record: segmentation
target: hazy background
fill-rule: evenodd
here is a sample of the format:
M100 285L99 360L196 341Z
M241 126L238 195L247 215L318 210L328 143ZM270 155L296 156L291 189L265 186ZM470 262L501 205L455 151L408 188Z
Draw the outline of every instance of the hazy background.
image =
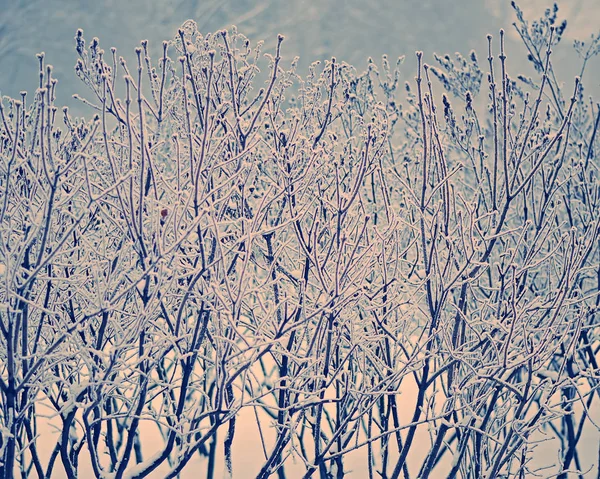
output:
M300 55L300 73L313 61L333 56L363 68L369 55L378 60L385 52L392 58L406 54L405 79L412 80L414 73L414 50L423 50L430 62L432 52L445 53L477 51L481 59L486 60L486 33L496 34L503 26L509 34L507 44L510 71L531 71L512 25L515 16L508 0L214 0L0 0L0 94L15 97L22 89L34 93L37 83L37 61L34 55L43 50L46 54L46 61L55 67L55 76L59 79L58 104L68 104L78 114L91 112L70 97L74 93L86 93L74 73L75 55L73 38L77 28L83 28L87 41L97 36L106 52L112 46L117 47L119 54L133 62L133 51L141 39L148 39L155 58L159 55L162 40L171 39L185 19L194 18L201 32L211 32L233 24L253 41L265 40L266 47L273 47L278 33L286 35L283 51L285 61ZM563 44L555 52L555 64L562 69L560 78L572 84L572 78L578 71L578 62L571 48L573 38L585 39L599 27L600 0L563 0L560 4L559 18L567 18L569 22ZM529 16L539 17L552 2L547 0L521 0L520 5ZM597 61L588 72L586 86L591 91L600 92L600 69Z

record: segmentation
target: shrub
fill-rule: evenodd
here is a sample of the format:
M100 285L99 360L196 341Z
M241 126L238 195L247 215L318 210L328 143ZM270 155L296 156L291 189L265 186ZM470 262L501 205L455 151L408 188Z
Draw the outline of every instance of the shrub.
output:
M0 145L1 440L2 477L50 477L60 461L68 478L78 477L81 457L89 461L96 478L177 477L197 453L209 478L222 456L227 476L248 477L233 468L232 449L238 418L254 414L265 455L253 475L286 477L286 469L299 462L305 477L340 478L350 471L345 458L358 453L367 477L518 477L551 471L561 477L583 469L577 446L585 425L596 427L592 411L598 390L598 346L600 191L596 150L600 109L585 99L579 76L565 90L555 77L550 54L564 30L552 9L530 26L516 5L519 31L539 77L510 77L502 30L498 42L489 35L487 68L475 56L437 57L437 67L426 65L418 52L415 83L400 84L401 59L393 66L387 57L361 74L344 62L314 63L305 77L280 61L281 35L261 88L262 49L234 29L204 35L188 20L153 61L146 40L136 50L137 64L131 69L114 49L104 52L95 38L87 46L81 31L76 34L76 74L90 88L93 120L76 119L56 106L56 82L40 54L39 88L32 99L4 99ZM54 450L45 459L38 432L50 406L59 430ZM533 460L537 444L553 437L560 442L560 465ZM584 66L600 48L597 38L576 45ZM149 455L148 434L162 438L159 448Z

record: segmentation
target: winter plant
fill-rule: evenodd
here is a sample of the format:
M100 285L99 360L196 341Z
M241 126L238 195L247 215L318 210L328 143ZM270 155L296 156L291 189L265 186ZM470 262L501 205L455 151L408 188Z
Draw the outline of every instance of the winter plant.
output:
M282 36L270 55L233 28L204 36L191 20L157 50L142 42L133 65L76 32L77 76L88 86L91 119L75 118L57 107L57 81L39 54L39 87L34 94L0 102L0 477L176 478L194 466L194 477L212 478L220 466L228 477L299 477L342 478L363 467L356 477L415 478L587 477L597 473L597 459L580 455L583 431L599 432L600 180L598 154L600 106L584 94L583 79L587 63L600 52L600 37L574 44L582 66L578 76L559 79L551 56L567 25L558 21L556 7L531 24L516 5L516 30L528 51L534 78L512 73L504 33L487 39L487 56L438 56L430 66L418 52L415 62L370 62L365 73L336 60L312 64L304 77L281 59ZM234 441L261 443L256 471L235 469ZM236 427L243 414L255 421L253 437ZM416 79L401 83L401 69L416 70ZM549 442L555 444L556 456L536 453ZM53 435L39 432L52 423Z

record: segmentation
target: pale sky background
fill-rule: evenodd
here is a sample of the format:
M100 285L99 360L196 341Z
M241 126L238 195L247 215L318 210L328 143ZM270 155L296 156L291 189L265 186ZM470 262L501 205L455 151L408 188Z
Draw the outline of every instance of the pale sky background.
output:
M75 55L73 38L77 28L83 28L87 41L98 36L102 48L108 51L111 46L116 46L120 54L132 60L134 49L142 39L148 39L155 58L160 52L161 41L172 38L185 19L194 18L203 34L234 24L253 41L265 40L267 48L274 46L278 32L286 35L283 51L284 59L289 61L299 54L301 73L312 60L335 57L363 69L369 56L378 59L385 53L392 58L406 54L405 79L411 80L414 75L414 50L424 50L427 61L433 62L432 53L467 53L474 48L484 61L487 47L486 33L496 34L503 26L509 34L507 45L510 72L531 72L513 27L514 16L509 0L0 0L0 91L2 95L17 96L22 89L34 93L37 81L37 52L46 51L46 61L55 67L54 74L59 80L58 103L70 105L79 114L91 112L70 98L73 93L87 93L74 74ZM600 0L562 0L559 15L569 21L564 44L555 51L555 64L566 72L560 79L570 83L579 67L571 47L573 38L587 39L592 32L600 29ZM539 17L552 2L547 0L521 0L520 5L527 14ZM586 87L591 91L600 91L600 69L597 60L588 73Z

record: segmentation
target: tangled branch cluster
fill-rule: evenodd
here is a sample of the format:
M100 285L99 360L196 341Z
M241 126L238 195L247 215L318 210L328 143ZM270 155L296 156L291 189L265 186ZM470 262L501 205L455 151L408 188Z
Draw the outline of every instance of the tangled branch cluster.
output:
M438 68L426 65L418 52L416 81L400 85L401 62L372 63L364 74L337 60L313 64L304 78L280 61L281 37L261 74L262 50L234 29L203 36L189 20L153 61L147 41L140 45L133 70L113 49L106 53L95 39L87 45L80 30L76 35L77 75L90 88L93 120L74 119L56 107L56 81L39 54L39 87L31 102L5 98L0 111L0 477L76 477L86 460L97 478L177 477L195 455L204 458L202 474L212 478L221 457L228 476L248 477L234 468L233 439L260 441L264 454L252 475L283 478L292 463L307 477L341 478L350 471L344 459L357 454L364 463L364 478L433 477L490 478L585 472L577 449L584 428L599 428L596 397L599 393L600 181L597 150L600 108L585 99L579 76L566 92L554 74L550 52L557 42L553 11L530 27L519 12L519 30L540 77L518 80L509 76L503 31L498 42L489 37L488 65L480 65L474 52L467 58L438 57ZM534 461L536 446L551 439L560 443L558 460ZM41 453L40 427L53 420L59 430L49 453ZM241 437L235 421L248 412L258 425L256 437ZM578 46L585 64L599 48L597 39ZM148 436L161 437L160 448L148 455Z

